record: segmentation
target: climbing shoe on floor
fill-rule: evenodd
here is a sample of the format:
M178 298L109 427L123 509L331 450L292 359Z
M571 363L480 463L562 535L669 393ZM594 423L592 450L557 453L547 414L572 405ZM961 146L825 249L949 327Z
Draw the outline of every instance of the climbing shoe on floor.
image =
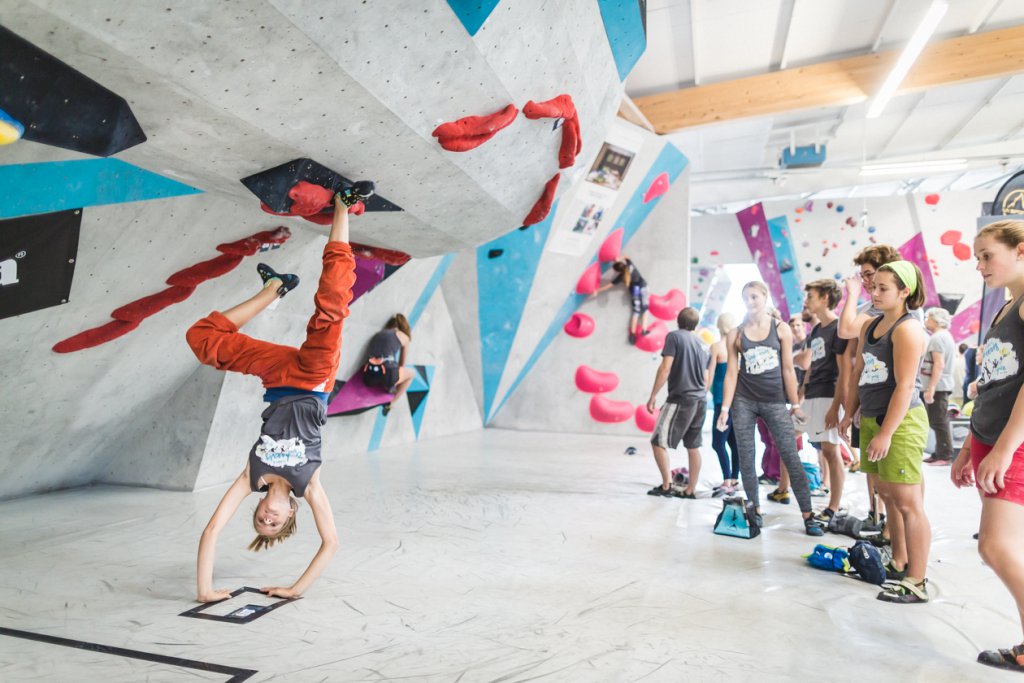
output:
M927 584L927 578L917 585L905 578L897 583L889 584L878 594L877 599L886 602L902 604L912 604L925 603L929 601L926 584Z
M1024 645L1014 645L1009 649L989 650L981 652L976 659L979 663L997 668L1020 672L1024 673Z
M899 570L895 568L891 561L885 565L886 580L892 582L900 582L906 578L906 568Z
M667 489L663 489L661 485L657 485L646 493L649 495L654 496L671 497L675 497L671 487Z
M281 283L277 290L278 297L282 297L294 288L298 286L300 279L298 275L292 274L279 274L266 264L260 262L257 266L257 270L264 285L272 279L278 279Z
M788 490L782 491L777 489L767 495L767 499L773 502L784 504L790 504L790 494Z
M820 522L819 522L813 515L804 519L805 533L810 536L820 537L824 535L825 531L824 525Z

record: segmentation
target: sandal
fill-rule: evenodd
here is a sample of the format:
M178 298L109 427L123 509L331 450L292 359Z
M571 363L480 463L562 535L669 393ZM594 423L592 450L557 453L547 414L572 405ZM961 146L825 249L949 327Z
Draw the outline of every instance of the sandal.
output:
M997 668L1011 670L1020 672L1024 672L1024 645L1015 645L1010 649L988 650L980 653L977 658L978 663Z
M889 584L878 594L877 599L886 602L902 604L913 604L926 603L930 600L927 591L927 579L922 580L918 585L906 579L902 579L897 583L893 584Z

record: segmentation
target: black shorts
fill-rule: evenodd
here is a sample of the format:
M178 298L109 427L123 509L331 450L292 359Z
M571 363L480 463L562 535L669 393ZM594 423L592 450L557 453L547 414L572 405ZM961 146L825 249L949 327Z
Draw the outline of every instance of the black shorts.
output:
M675 449L681 440L686 448L700 448L702 444L702 430L707 410L707 402L705 398L698 399L691 398L675 403L666 403L661 409L655 429L650 442L657 447Z
M368 363L364 368L362 374L364 384L368 387L383 389L389 393L393 393L399 380L399 368L397 364L392 362L385 362L380 364Z

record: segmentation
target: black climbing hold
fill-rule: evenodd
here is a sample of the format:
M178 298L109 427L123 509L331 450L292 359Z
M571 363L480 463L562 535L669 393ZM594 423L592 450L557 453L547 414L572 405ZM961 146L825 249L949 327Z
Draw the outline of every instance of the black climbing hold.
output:
M293 202L287 194L296 183L304 181L335 191L351 186L354 182L309 158L299 158L241 179L242 183L275 213L288 213ZM364 202L366 211L403 211L400 207L385 199L380 194L375 194ZM320 213L333 214L333 205L329 204Z
M490 249L487 254L489 259L499 258L504 252L504 249Z

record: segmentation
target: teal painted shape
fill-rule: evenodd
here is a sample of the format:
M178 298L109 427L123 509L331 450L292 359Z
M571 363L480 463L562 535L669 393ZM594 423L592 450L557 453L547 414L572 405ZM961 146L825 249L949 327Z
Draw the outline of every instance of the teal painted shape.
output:
M436 268L407 317L411 328L414 328L453 260L455 254L446 254L439 262ZM382 411L376 411L376 416L367 451L371 452L379 450L388 416L383 416Z
M501 0L448 0L448 4L470 35L474 37Z
M427 402L430 396L429 389L434 377L434 366L417 366L417 377L408 391L411 413L415 436L419 439ZM417 386L418 381L423 388L412 388Z
M0 185L4 190L0 195L0 219L93 206L114 204L186 195L199 194L200 190L114 158L100 158L83 160L7 165L0 167Z
M799 314L802 309L805 296L791 233L786 216L780 216L767 221L787 305L791 316Z
M615 61L620 81L624 81L646 49L646 38L639 0L597 0L613 57Z
M489 415L505 369L509 353L516 335L557 208L557 201L544 220L526 229L516 229L477 248L477 274L479 326L481 345L484 415ZM492 259L489 255L500 250L501 254Z
M688 163L687 157L671 143L667 143L632 196L625 209L615 224L623 229L623 250L660 200L660 196L645 204L643 198L648 188L661 173L667 173L671 183L682 173ZM587 296L576 294L574 289L560 308L543 336L492 414L487 419L487 423L497 415L507 400L514 392L558 333ZM603 264L602 272L607 271L611 264ZM597 261L596 253L587 266Z

